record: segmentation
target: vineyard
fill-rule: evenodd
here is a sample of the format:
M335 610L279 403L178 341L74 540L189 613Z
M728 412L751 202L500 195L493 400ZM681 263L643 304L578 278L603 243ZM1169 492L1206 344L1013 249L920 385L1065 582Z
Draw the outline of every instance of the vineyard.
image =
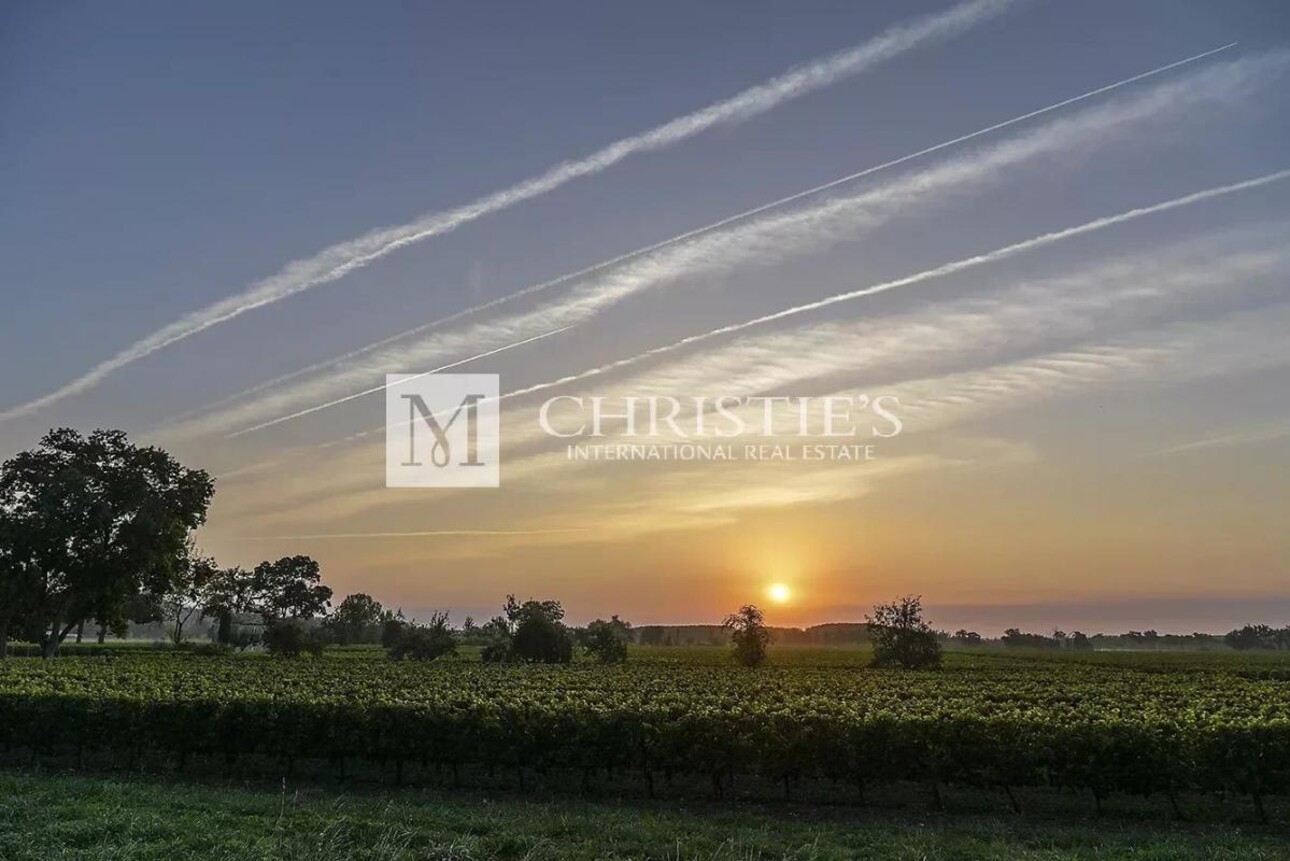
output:
M181 770L200 758L216 763L261 756L289 771L303 761L331 765L339 775L359 763L379 766L400 781L415 768L458 780L467 768L486 769L516 780L550 770L631 782L650 794L674 777L698 778L718 798L743 776L773 781L789 794L803 781L836 785L856 799L873 786L896 781L999 789L1040 786L1083 790L1099 803L1107 794L1237 793L1263 810L1264 796L1290 794L1290 687L1283 679L1284 662L1237 662L1225 656L1154 660L1152 656L1065 660L1028 656L952 655L943 671L866 670L840 650L806 650L754 671L710 660L722 650L639 650L626 665L500 666L457 660L431 664L397 663L362 654L292 662L260 657L217 658L150 652L46 661L19 658L0 664L0 741L9 752L163 758Z

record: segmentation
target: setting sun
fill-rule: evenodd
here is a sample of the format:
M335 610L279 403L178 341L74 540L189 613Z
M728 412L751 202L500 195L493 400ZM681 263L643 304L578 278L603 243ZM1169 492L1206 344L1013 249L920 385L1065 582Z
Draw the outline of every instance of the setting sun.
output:
M791 592L788 586L782 583L771 584L767 591L769 598L776 603L785 603L791 598Z

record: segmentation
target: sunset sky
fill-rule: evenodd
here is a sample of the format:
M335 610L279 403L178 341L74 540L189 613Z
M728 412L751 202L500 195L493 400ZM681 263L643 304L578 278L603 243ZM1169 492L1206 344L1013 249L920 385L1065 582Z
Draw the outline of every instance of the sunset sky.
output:
M743 602L765 603L773 625L858 620L875 601L921 593L937 627L1185 631L1290 621L1290 11L1282 0L976 0L860 3L7 4L0 14L0 291L0 455L31 447L50 426L119 427L219 479L202 546L227 565L307 552L339 595L363 590L389 606L492 616L507 593L562 600L574 622L615 613L634 622L714 622ZM875 440L870 462L577 463L538 426L538 408L552 396L808 396L860 393L898 398L902 433ZM422 372L487 353L453 370L500 374L503 399L501 488L450 490L386 488L384 375Z

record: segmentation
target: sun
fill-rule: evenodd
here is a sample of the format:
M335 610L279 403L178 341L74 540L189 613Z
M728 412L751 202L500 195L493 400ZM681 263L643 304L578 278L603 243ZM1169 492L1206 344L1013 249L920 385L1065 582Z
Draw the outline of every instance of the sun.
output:
M785 603L791 598L791 591L787 585L782 583L774 583L768 587L767 594L772 601L780 604Z

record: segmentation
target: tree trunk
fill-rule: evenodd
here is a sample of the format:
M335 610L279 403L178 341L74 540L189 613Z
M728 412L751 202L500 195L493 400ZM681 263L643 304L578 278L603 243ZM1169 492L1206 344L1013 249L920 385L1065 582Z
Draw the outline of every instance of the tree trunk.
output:
M8 658L8 621L0 621L0 660Z
M105 641L107 630L107 623L100 623L97 639L98 644L103 645Z
M85 624L84 619L77 625L76 632L76 638L75 643L82 643Z
M219 615L219 619L217 639L219 643L226 645L231 644L232 634L232 614L226 611L222 611Z
M59 641L57 634L61 621L60 617L56 616L42 632L41 653L43 659L48 659L55 655Z

